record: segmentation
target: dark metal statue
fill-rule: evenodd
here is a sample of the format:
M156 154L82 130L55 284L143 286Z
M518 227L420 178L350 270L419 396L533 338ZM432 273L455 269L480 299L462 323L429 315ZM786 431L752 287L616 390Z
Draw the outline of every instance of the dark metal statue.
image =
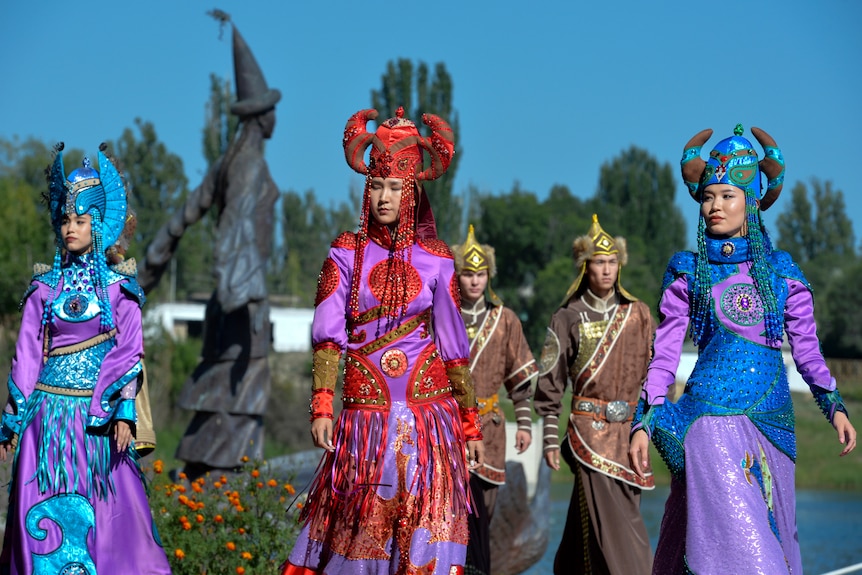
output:
M239 117L239 127L225 154L211 166L203 181L188 197L184 205L157 234L139 268L139 280L146 292L156 287L184 232L215 205L217 214L214 251L216 289L206 306L202 359L179 395L178 406L196 413L179 445L176 457L186 462L185 472L192 478L214 468L230 469L240 465L243 457L263 458L263 418L270 391L270 375L267 358L271 343L271 330L265 276L273 235L274 206L279 193L264 159L264 141L271 137L275 123L275 104L281 99L280 91L269 88L253 55L237 29L233 25L233 52L237 100L231 107L231 113ZM229 21L227 14L215 10L212 15L224 23Z

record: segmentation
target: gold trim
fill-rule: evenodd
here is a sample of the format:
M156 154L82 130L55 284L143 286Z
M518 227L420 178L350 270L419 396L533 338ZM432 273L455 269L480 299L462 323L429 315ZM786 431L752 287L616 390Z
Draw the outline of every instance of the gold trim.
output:
M76 389L51 386L37 381L35 388L37 390L58 395L81 397L93 397L93 390Z
M116 327L108 332L103 333L78 343L66 346L57 347L49 351L48 356L52 357L55 356L66 355L82 351L96 346L107 341L116 335L117 332Z

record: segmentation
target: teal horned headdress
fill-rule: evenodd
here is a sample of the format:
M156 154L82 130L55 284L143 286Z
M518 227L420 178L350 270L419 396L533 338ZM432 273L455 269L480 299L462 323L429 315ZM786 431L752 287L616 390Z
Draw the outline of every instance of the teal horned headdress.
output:
M84 157L83 165L66 176L62 156L64 145L61 141L54 147L55 157L47 171L49 192L48 201L52 225L54 229L56 245L51 285L57 286L60 277L62 264L61 251L64 246L61 230L64 217L89 214L91 218L92 255L83 255L93 259L95 274L95 286L102 310L101 321L106 330L114 327L106 283L109 271L107 267L106 251L110 249L113 254L122 254L125 250L124 230L134 226L134 218L127 217L129 212L126 191L123 179L111 160L104 153L107 147L103 142L99 147L98 158L99 170L94 169L89 159ZM46 301L43 317L43 324L51 322L53 315L51 305L53 296Z
M751 132L763 148L764 156L761 161L751 142L743 136L744 127L737 123L733 135L718 142L705 162L701 157L701 150L714 131L710 129L702 130L686 144L681 162L682 176L692 198L701 203L703 189L712 184L727 184L743 189L746 201L746 235L752 267L750 273L765 306L766 338L772 341L780 341L783 336L783 321L777 309L778 305L765 258L773 250L759 213L769 208L777 199L783 187L785 168L783 156L774 139L762 129L752 127ZM691 335L698 344L706 331L705 322L712 305L704 222L701 217L698 230L698 252L694 291L695 303L691 312ZM761 174L767 175L766 192L761 196L763 188Z

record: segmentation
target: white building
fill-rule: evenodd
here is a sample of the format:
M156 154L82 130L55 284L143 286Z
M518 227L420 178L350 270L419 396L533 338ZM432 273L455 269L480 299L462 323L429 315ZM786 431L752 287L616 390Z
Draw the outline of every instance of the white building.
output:
M151 330L158 325L176 339L183 339L190 336L202 336L205 307L204 303L186 302L182 303L162 303L145 307L144 324ZM314 310L309 308L270 307L270 316L273 332L273 350L277 352L295 352L310 351L311 327Z

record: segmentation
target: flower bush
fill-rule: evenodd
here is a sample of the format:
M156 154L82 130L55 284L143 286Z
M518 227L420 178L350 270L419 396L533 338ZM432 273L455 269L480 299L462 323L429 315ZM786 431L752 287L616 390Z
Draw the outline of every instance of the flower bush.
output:
M181 472L176 483L165 472L162 460L154 461L152 467L143 469L149 478L150 504L159 534L174 575L260 574L277 573L277 567L286 559L299 531L297 517L303 503L292 504L296 492L292 484L266 476L265 462L251 462L244 458L244 465L236 474L209 474L191 481Z

